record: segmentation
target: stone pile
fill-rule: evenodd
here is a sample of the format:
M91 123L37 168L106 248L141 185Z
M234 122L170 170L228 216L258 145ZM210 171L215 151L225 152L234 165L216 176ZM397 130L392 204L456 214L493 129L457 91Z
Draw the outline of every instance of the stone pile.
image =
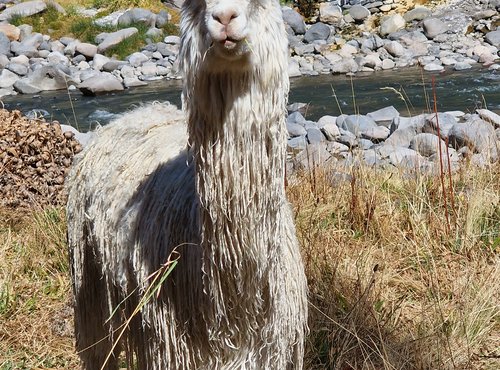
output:
M26 118L18 111L8 111L0 108L0 207L21 207L53 205L62 203L64 199L64 180L74 155L82 150L82 146L74 137L74 133L70 131L64 132L64 128L57 122L48 123L42 120L35 120Z
M302 16L293 9L282 7L290 42L289 76L293 77L335 73L351 73L402 68L418 64L428 71L440 71L447 67L462 70L481 64L493 69L499 69L500 30L498 30L500 1L470 0L455 2L453 7L429 9L420 6L400 15L391 8L398 3L385 0L376 2L349 2L347 10L339 7L336 2L325 2L320 5L316 24L306 24ZM144 85L153 80L179 78L177 59L180 41L178 36L168 35L160 42L151 42L141 50L132 54L122 61L103 56L106 50L139 31L130 24L141 21L148 25L151 39L159 37L161 33L160 27L171 19L166 11L155 14L148 10L135 8L110 14L94 21L101 25L119 25L124 28L116 32L100 34L92 45L70 37L53 40L50 36L36 33L27 25L15 26L7 22L14 14L31 15L43 11L49 4L64 12L55 1L33 0L6 8L0 15L0 53L0 96L22 93L31 94L47 90L79 88L84 94L95 95L122 90L129 87ZM94 9L81 9L82 14L93 16L98 12ZM463 6L472 2L475 7Z
M338 162L349 166L361 163L370 166L385 168L397 168L405 170L417 170L425 172L435 172L439 170L440 152L445 166L450 162L452 171L462 159L479 166L485 166L500 161L500 116L486 109L478 109L473 115L457 111L434 114L423 114L412 117L403 117L393 106L363 115L322 116L317 122L307 120L299 111L292 111L287 118L287 126L289 134L288 147L291 154L290 171L299 168L309 168L314 165L321 165ZM299 109L301 104L294 104L290 108Z
M146 34L152 38L161 38L161 29L172 17L164 10L157 14L145 9L134 8L126 11L116 12L95 21L100 25L124 27L116 32L104 33L97 36L94 44L88 43L69 37L54 40L48 35L44 35L32 31L32 27L25 25L17 27L7 22L15 15L27 16L43 12L47 6L44 1L36 0L15 5L4 10L0 15L4 21L0 23L0 97L17 93L32 94L42 91L79 87L84 94L94 95L121 90L128 87L145 85L148 81L166 78L179 78L175 65L179 49L179 37L171 35L164 37L162 42L151 42L142 50L129 55L124 62L103 55L107 50L124 40L138 33L138 28L128 26L137 22L143 22L150 27ZM96 11L85 9L81 13L94 17Z
M304 19L291 8L284 8L284 16L287 26L291 51L291 56L289 72L290 76L366 72L405 67L420 64L426 71L441 71L448 67L457 70L469 69L474 65L484 65L494 69L500 68L495 62L499 59L500 32L497 28L500 23L500 16L496 7L500 5L487 2L470 15L470 8L452 7L431 9L423 7L418 7L401 14L395 12L381 16L371 8L357 4L344 11L332 1L320 4L318 22L311 25L305 24Z

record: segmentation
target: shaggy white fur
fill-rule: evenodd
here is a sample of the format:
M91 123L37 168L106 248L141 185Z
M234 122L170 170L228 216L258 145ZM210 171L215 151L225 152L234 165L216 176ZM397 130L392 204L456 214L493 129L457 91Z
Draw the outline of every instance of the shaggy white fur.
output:
M138 108L98 131L95 139L79 157L68 179L68 234L75 299L75 321L78 349L85 369L101 369L124 322L143 298L152 274L166 262L174 248L180 253L179 263L163 285L159 295L152 298L132 320L105 368L118 369L116 356L122 348L126 351L129 368L150 369L301 369L307 317L306 283L290 208L284 193L286 134L284 119L288 89L286 36L278 0L192 0L185 2L182 13L180 56L185 77L184 114L166 103ZM187 119L187 136L183 116Z

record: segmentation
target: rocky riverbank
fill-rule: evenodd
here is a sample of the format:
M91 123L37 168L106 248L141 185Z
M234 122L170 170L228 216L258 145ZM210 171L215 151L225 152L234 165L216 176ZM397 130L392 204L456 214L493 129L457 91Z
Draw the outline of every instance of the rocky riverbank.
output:
M361 2L367 6L346 2L343 8L330 1L320 4L317 14L306 20L294 8L282 7L290 44L289 76L293 77L335 73L351 73L402 68L419 64L427 71L440 71L446 68L465 70L478 63L497 71L500 43L499 17L500 2L483 0L451 2L445 7L408 7L407 2L402 3L395 0ZM162 35L161 27L172 19L167 9L157 13L137 8L118 11L99 18L98 9L78 9L81 15L91 17L96 24L120 28L114 32L103 32L95 38L94 43L84 42L70 36L52 40L51 36L33 32L32 26L11 24L12 19L35 16L51 7L62 13L66 11L54 1L37 0L11 5L15 1L3 0L1 4L9 4L0 14L0 97L19 93L32 94L48 90L79 88L84 94L95 95L122 90L126 88L143 85L152 80L181 78L178 72L177 61L180 39L175 35ZM131 25L142 23L148 26L149 43L123 60L119 60L103 55L112 47L136 34L139 30ZM158 42L150 41L159 37L163 40Z

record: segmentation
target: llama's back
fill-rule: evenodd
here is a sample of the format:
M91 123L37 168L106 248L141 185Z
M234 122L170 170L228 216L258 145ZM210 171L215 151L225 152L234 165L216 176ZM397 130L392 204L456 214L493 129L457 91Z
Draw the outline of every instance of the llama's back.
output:
M183 248L182 258L199 259L199 250L185 246L197 242L197 201L194 190L194 173L186 149L187 139L183 113L173 106L165 104L155 104L138 108L97 131L95 137L78 157L68 179L68 237L76 303L75 321L78 335L77 346L81 349L99 341L120 324L123 317L131 315L143 288L147 285L148 276L168 260L171 251L176 247ZM109 345L94 348L82 356L87 369L99 368L110 349ZM164 333L144 333L140 326L149 321L146 308L134 337L127 338L127 345L135 346L134 342L143 340L139 336L163 336ZM108 328L103 329L104 324L119 303L137 287L135 293L121 308L125 309L123 314L118 313Z

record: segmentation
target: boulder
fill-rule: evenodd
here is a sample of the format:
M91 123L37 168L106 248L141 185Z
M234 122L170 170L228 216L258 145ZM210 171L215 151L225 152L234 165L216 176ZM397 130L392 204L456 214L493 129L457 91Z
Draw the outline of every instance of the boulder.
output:
M39 13L44 11L47 7L47 5L44 1L40 0L33 1L29 1L17 4L10 7L4 10L0 15L0 21L9 21L12 17L16 16L23 17L28 17Z
M349 10L349 15L357 22L361 22L371 15L371 11L364 6L360 5L353 5Z
M490 32L488 32L485 36L485 40L492 45L499 49L500 49L500 29L498 29L498 30Z
M382 125L386 127L389 127L394 119L398 117L399 117L399 113L393 106L389 106L367 114L367 116L373 119L378 125Z
M144 54L140 52L135 52L127 57L127 59L131 66L136 67L138 67L142 65L150 59Z
M384 46L384 47L387 51L391 55L394 57L399 57L403 56L406 52L406 49L397 41L388 41Z
M78 87L83 94L89 96L94 96L101 95L112 92L124 90L124 87L120 81L114 76L111 73L103 72L88 79L81 83Z
M444 33L448 31L449 30L447 25L441 20L437 18L429 18L423 21L423 26L424 34L430 39L432 39L439 35Z
M94 58L94 57L97 53L97 46L89 43L85 43L81 42L76 45L75 51L85 56L87 60Z
M431 14L431 10L425 7L417 7L405 13L403 17L404 18L406 22L411 22L415 20L418 21L422 20L430 16Z
M397 14L395 14L384 19L381 24L380 27L380 34L383 36L393 33L404 28L406 24L406 23L404 19L401 15Z
M155 26L156 22L156 15L149 10L141 8L134 8L129 10L128 10L119 17L117 21L118 25L123 27L127 27L134 23L143 23L151 27Z
M37 56L39 47L43 41L43 35L39 33L35 33L23 39L22 42L13 41L11 44L11 51L16 55L24 55L30 58Z
M2 89L10 87L14 85L16 81L18 81L20 78L17 74L7 69L2 69L0 73L0 89Z
M439 152L439 144L441 141L441 149L444 153L446 147L446 143L436 135L428 133L422 133L417 135L410 141L410 148L416 151L421 155L426 157L430 157L430 156Z
M124 40L138 33L138 29L134 27L126 28L115 32L104 35L103 40L99 44L97 48L97 52L102 54L104 52L108 49L112 47L117 45Z
M342 22L343 18L342 9L337 5L332 2L326 2L320 4L319 8L320 16L320 21L329 24L336 26L340 26Z
M481 119L492 124L494 125L492 126L499 128L500 126L500 115L497 114L487 109L477 109L476 111Z
M289 26L291 27L295 34L304 34L306 31L306 26L303 17L293 9L288 7L283 7L282 10L284 22Z
M306 32L304 36L304 40L309 43L311 43L317 40L327 40L331 34L331 30L329 26L321 22L320 22L313 24Z
M20 37L21 32L19 28L15 26L8 23L1 23L0 26L0 33L2 33L6 36L7 36L9 40L14 41L18 41Z
M29 75L16 82L14 86L16 90L22 93L35 93L41 91L47 91L65 89L70 85L75 83L71 77L69 69L61 65L49 65L51 64L36 69Z
M11 42L7 36L5 34L0 32L0 55L11 55Z
M456 149L466 146L476 153L484 153L490 156L492 160L498 160L498 151L495 131L492 125L479 118L476 118L471 121L465 122L460 122L453 125L449 132L449 142Z

